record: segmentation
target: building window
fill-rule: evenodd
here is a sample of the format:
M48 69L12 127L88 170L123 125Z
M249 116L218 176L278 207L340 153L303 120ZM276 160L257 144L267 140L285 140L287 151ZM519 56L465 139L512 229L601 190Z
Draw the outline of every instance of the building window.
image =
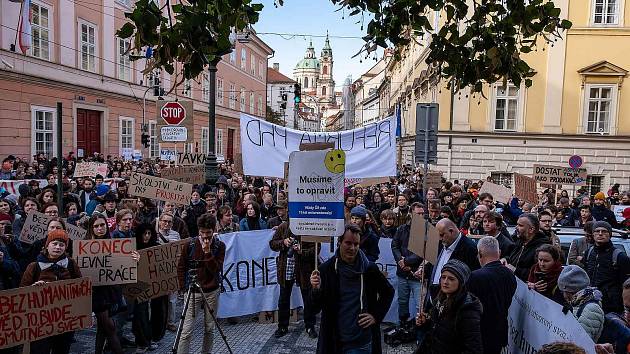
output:
M256 74L256 58L254 54L251 54L250 63L250 67L251 73L254 77Z
M240 111L245 113L246 105L245 89L241 88L240 93Z
M307 89L309 87L308 83L308 79L306 76L304 79L304 89Z
M149 133L149 156L152 158L159 157L160 154L157 133L157 122L153 121L150 121L149 124L148 135Z
M32 40L31 55L38 58L46 60L50 60L50 45L49 40L50 34L49 9L38 4L32 3L31 7L32 15Z
M604 25L615 25L619 24L619 0L593 0L593 16L592 18L593 24Z
M495 109L494 130L505 131L516 131L517 129L518 106L519 96L519 88L508 83L507 87L503 85L496 87L495 100Z
M249 111L251 114L255 114L255 96L253 92L250 92L249 99Z
M116 0L116 2L128 8L131 8L131 1L129 0Z
M118 78L126 81L130 80L131 76L131 63L129 55L127 52L130 46L130 41L127 39L117 38L118 46L117 56L118 70Z
M498 172L491 172L491 178L494 182L493 183L511 188L512 182L512 173Z
M192 92L192 81L191 79L188 79L184 80L182 92L183 95L189 98L191 98L193 97Z
M615 93L613 85L586 85L587 96L586 98L587 104L585 105L586 111L585 113L586 117L586 133L610 133L610 125L616 105L615 104Z
M209 128L207 127L202 127L201 132L201 147L202 153L207 154L208 154L209 150L209 133L208 135Z
M223 155L223 129L218 129L217 128L216 133L215 153L217 155Z
M223 79L219 78L217 80L217 98L218 104L223 105L223 100L224 94L223 90L224 88Z
M603 176L587 175L586 187L589 194L587 195L592 196L603 189L602 188L604 178Z
M120 143L121 155L124 155L125 150L133 152L134 144L134 118L120 118Z
M323 75L327 75L328 73L328 69L327 65L324 65L323 68L323 72L322 70Z
M45 107L31 107L32 117L32 138L33 144L32 148L33 154L37 154L42 153L51 158L55 153L54 149L55 135L54 133L56 109Z
M81 69L93 72L97 71L96 70L96 30L94 26L90 24L84 22L80 22L80 57Z
M230 63L234 64L236 61L236 51L234 50L232 50L229 55L229 57Z
M193 144L191 143L185 143L184 146L184 153L192 153L193 148L192 150Z
M259 94L258 99L258 104L257 108L258 116L263 116L262 100L263 101L261 94L260 96Z
M236 97L235 85L231 83L230 84L229 89L230 87L229 98L229 108L231 109L235 109Z
M264 76L264 66L262 61L260 61L259 64L259 70L258 74L260 75L257 75L261 78L265 77Z
M209 101L210 94L209 89L210 87L209 78L208 74L204 73L202 76L202 92L203 100L207 102Z
M247 52L246 48L242 48L241 51L241 60L240 67L242 70L246 70L246 64Z
M326 94L326 86L323 86L322 89L322 95L325 96Z

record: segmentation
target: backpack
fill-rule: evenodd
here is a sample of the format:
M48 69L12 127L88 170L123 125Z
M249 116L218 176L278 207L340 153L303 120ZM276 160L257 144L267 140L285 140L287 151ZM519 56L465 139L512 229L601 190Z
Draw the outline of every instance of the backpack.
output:
M619 255L624 252L624 251L614 246L613 245L612 264L614 269L617 270L617 266ZM584 262L586 263L590 257L594 248L593 244L587 249L586 254L586 256Z

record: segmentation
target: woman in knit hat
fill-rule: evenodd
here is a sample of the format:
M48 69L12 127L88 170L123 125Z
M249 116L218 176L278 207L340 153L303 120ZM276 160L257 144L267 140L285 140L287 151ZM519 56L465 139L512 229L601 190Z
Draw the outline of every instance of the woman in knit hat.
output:
M482 305L476 296L468 292L465 285L471 272L466 264L458 260L451 259L442 268L439 294L432 300L433 306L429 313L419 313L415 322L419 326L429 326L429 331L420 347L414 353L443 354L462 354L483 353L483 348L481 338L480 322L482 310Z
M48 233L44 249L38 257L36 261L29 264L22 277L20 287L35 285L44 285L45 283L63 280L80 278L81 274L76 262L67 256L66 251L69 239L67 232L63 230L56 229ZM74 332L72 331L35 341L30 344L32 354L37 354L50 353L53 348L55 353L69 353Z
M571 311L581 325L594 342L597 342L601 334L604 324L604 312L601 306L602 293L596 288L589 286L590 280L586 272L578 266L574 265L565 266L560 275L558 281L558 287L562 291L567 304L563 309L564 314Z

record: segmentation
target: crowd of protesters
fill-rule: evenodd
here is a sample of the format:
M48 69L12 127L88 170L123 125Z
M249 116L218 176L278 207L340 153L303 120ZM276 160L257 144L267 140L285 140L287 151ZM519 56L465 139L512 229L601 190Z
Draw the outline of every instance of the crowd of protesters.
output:
M87 238L135 238L137 250L183 239L192 239L185 253L212 260L210 268L200 281L209 303L216 308L220 282L214 275L222 269L225 246L213 234L266 229L275 229L269 248L279 252L277 271L280 288L277 338L288 334L289 306L293 284L299 285L304 301L304 328L311 338L319 337L318 353L380 353L380 325L394 296L392 287L374 265L380 254L379 238L391 238L391 251L397 264L399 325L418 332L418 353L499 353L507 344L507 312L519 278L535 291L570 310L594 341L613 345L617 353L625 352L627 343L610 334L612 324L617 324L619 333L630 333L630 282L625 280L630 272L630 258L612 243L614 229L628 230L630 226L630 195L614 184L608 192L591 195L581 187L572 199L566 190L546 190L539 195L539 204L526 203L514 197L507 203L496 202L490 193L480 193L484 181L443 181L439 187L422 190L421 173L405 168L391 182L372 186L350 185L345 192L346 233L338 239L337 253L316 271L315 256L319 249L290 232L284 181L244 176L234 171L234 165L220 165L220 176L215 185L195 185L188 206L134 197L129 193L127 179L134 172L157 176L173 163L157 161L128 161L116 156L77 158L71 153L63 159L60 171L55 159L49 160L40 153L29 162L10 156L3 160L0 170L1 180L24 180L16 195L0 188L0 290L81 277L80 270L72 259L67 223L87 229ZM125 300L118 285L95 286L92 304L97 326L95 353L122 353L124 347L136 347L138 354L157 349L167 330L175 331L177 293L143 302ZM439 231L440 240L437 264L430 264L409 250L412 214L424 215ZM37 211L50 216L46 238L29 245L18 239L28 214ZM72 339L72 331L31 343L32 353L68 353ZM107 175L72 178L77 162L92 161L107 163ZM566 253L553 229L557 226L582 228L585 236L574 239ZM422 286L430 293L418 314L409 312L409 302L419 298ZM193 322L185 323L179 352L188 353ZM212 346L213 321L206 317L203 349L208 352ZM63 211L57 208L59 173L62 178ZM610 205L627 205L618 222ZM124 323L131 319L133 338L123 331ZM180 259L180 273L185 273L189 264ZM319 336L316 329L316 316L322 312ZM19 348L8 348L0 353L14 353ZM182 288L187 280L180 274ZM598 350L609 350L603 344Z

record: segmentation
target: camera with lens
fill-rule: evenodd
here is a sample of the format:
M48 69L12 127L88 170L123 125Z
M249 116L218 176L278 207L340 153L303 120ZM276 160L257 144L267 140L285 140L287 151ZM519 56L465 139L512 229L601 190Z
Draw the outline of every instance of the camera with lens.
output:
M288 257L292 257L294 252L293 248L294 246L299 244L299 241L296 239L292 239L291 244L290 242L289 248L287 252Z

